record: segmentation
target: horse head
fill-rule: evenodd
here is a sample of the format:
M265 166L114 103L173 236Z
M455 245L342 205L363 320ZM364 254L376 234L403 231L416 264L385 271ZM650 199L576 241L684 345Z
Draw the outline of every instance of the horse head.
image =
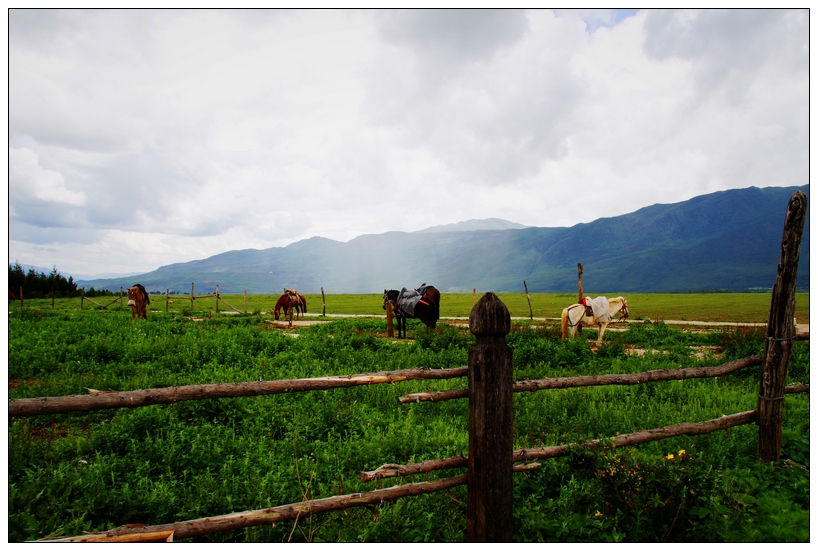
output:
M396 290L386 290L385 288L383 296L383 309L385 310L388 302L393 302L393 307L398 297L400 292Z
M622 304L619 310L622 314L623 319L628 318L629 314L629 312L627 306L627 302L625 298L620 296L621 297L617 297L617 300L620 300Z

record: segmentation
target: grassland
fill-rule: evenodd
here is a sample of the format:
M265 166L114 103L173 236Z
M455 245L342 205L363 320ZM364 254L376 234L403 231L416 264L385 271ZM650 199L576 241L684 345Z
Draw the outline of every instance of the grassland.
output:
M684 320L730 322L767 322L771 296L766 293L690 293L670 294L636 293L627 295L630 317L635 320ZM323 304L321 294L307 294L308 313L335 315L384 315L381 294L327 294ZM562 309L576 301L576 295L534 293L530 295L531 309L525 293L498 293L499 298L505 303L513 317L558 318ZM195 299L192 310L190 298L183 295L171 295L168 301L164 295L153 295L150 307L151 311L189 313L216 312L216 296ZM474 297L470 294L443 294L441 301L441 317L467 317L472 309ZM270 313L279 295L247 295L246 312ZM809 323L809 293L797 293L795 316L799 323ZM59 310L76 310L81 308L81 299L56 299L55 308ZM222 299L241 312L245 312L244 295L221 295ZM24 306L35 309L50 309L51 299L24 300ZM109 309L117 309L120 303L114 296L93 299ZM86 301L82 309L99 309L95 304ZM220 302L219 311L233 311L230 307ZM19 308L19 301L10 302L10 311ZM619 293L606 293L607 296L619 296ZM127 302L126 296L122 304Z
M454 379L244 398L182 402L172 405L11 419L8 426L9 542L110 529L128 523L158 524L268 507L421 479L361 483L357 474L390 463L407 463L464 454L468 451L467 401L399 404L398 397L413 392L462 388L466 381ZM273 326L269 312L275 297L248 296L248 315L216 315L213 298L197 300L195 310L180 296L164 311L164 297L153 297L150 319L131 321L129 310L115 304L104 310L69 299L9 304L9 398L83 394L89 390L128 390L193 384L315 377L418 367L443 368L466 365L472 335L444 322L434 333L410 319L408 343L382 337L386 329L383 317L335 319L293 332ZM809 396L802 393L785 397L783 463L763 466L756 461L756 428L750 425L699 437L678 437L633 448L611 449L545 461L541 469L515 475L514 535L518 542L734 542L809 541ZM701 421L756 408L759 369L750 368L729 376L622 387L614 386L515 394L515 449L562 444L690 421ZM694 333L656 322L631 324L626 331L606 333L605 344L594 352L587 342L596 332L562 342L552 328L517 325L507 339L514 351L514 379L617 373L711 365L761 352L765 338L758 329L734 327ZM466 487L283 523L202 537L196 541L458 542L465 536ZM731 295L633 295L629 300L632 318L721 320ZM327 295L327 314L383 316L378 295ZM728 321L765 321L769 295L739 295ZM798 341L788 375L788 383L809 382L809 343ZM572 296L531 295L535 317L553 317ZM472 295L443 295L443 316L468 316ZM500 295L514 316L528 317L526 295ZM320 295L308 297L311 312L320 312ZM223 297L243 310L243 295ZM446 471L427 475L430 480L461 473ZM798 309L808 307L808 293L798 296Z

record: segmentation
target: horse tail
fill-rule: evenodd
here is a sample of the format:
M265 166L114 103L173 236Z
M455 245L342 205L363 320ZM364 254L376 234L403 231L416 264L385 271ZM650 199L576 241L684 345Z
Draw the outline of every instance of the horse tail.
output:
M307 311L307 305L305 297L303 295L299 295L299 296L303 311L303 313L306 313Z

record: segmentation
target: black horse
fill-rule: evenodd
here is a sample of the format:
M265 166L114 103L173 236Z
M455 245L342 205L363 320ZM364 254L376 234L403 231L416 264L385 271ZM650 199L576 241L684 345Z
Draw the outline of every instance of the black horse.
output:
M439 316L440 293L434 286L428 286L424 283L420 288L413 290L408 290L404 287L401 291L393 290L384 290L383 301L383 308L386 309L387 303L391 303L398 324L398 338L406 338L406 318L414 318L419 319L430 329L434 329Z

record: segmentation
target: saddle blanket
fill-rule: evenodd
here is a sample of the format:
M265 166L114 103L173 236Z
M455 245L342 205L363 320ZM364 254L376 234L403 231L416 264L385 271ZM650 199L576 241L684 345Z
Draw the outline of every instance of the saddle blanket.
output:
M583 301L585 306L590 306L596 319L601 322L611 322L612 317L609 311L609 303L606 297L600 296L593 299L584 298Z
M422 298L424 293L428 287L424 284L418 289L411 290L403 287L396 301L398 310L409 317L415 317L415 309L418 303Z
M397 301L398 310L410 317L414 317L414 311L415 307L421 298L423 296L416 290L410 290L404 287L398 296Z

